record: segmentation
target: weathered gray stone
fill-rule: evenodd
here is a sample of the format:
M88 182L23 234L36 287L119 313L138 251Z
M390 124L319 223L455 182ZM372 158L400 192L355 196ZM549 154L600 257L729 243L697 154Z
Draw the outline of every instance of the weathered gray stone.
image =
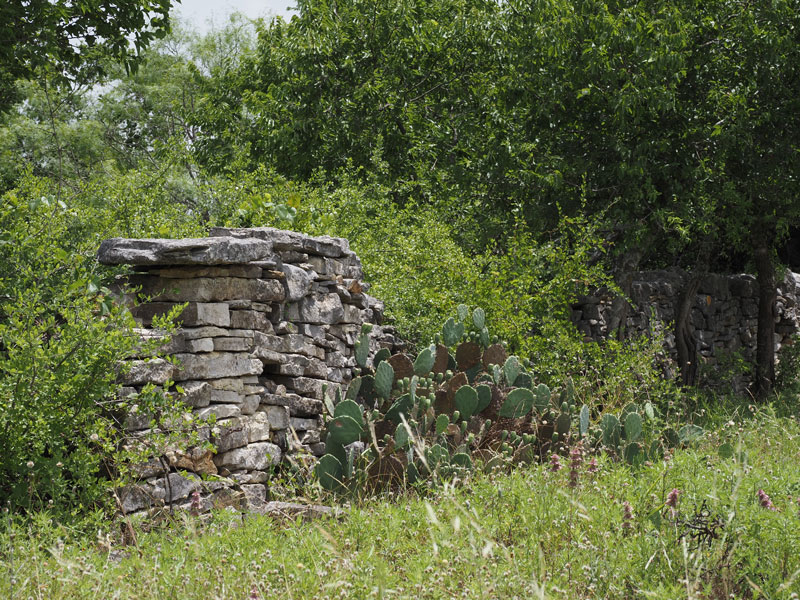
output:
M284 406L266 405L262 405L262 411L266 414L272 430L279 430L288 428L290 423L290 415L288 407Z
M294 394L285 393L280 395L272 394L265 394L262 398L262 404L267 405L280 406L284 406L288 408L291 416L314 416L322 414L323 408L322 400L307 398Z
M187 405L196 408L202 408L208 406L211 401L211 392L214 391L210 384L205 381L187 381L180 384L184 392L182 399Z
M248 443L253 443L271 439L270 438L270 424L268 415L264 412L257 412L251 416L247 422L248 439Z
M218 422L213 431L214 436L212 441L214 444L218 453L225 452L232 449L246 446L249 442L249 433L247 425L240 419L229 419L231 420Z
M153 496L165 502L173 502L188 497L191 493L199 488L199 482L192 478L183 477L177 473L171 473L165 478L159 478L155 480L153 490Z
M147 383L153 383L157 385L162 385L167 381L171 379L174 373L174 366L163 359L155 358L156 359L127 361L124 365L124 371L121 376L120 382L126 385L143 385Z
M190 302L177 317L177 321L187 327L208 326L229 327L231 323L228 305L224 303L206 303ZM136 319L140 319L145 325L151 325L154 317L167 314L180 303L158 302L137 305L130 309L132 314Z
M261 266L249 265L232 265L215 267L209 266L196 266L174 267L170 268L149 270L148 273L164 278L182 278L225 277L250 278L260 278L262 271Z
M285 276L284 281L287 293L285 297L285 302L295 302L300 300L306 296L311 290L312 276L303 269L290 264L284 264L282 269Z
M228 277L185 279L166 279L143 275L130 277L130 283L135 286L141 288L141 293L158 302L168 301L185 302L216 302L228 300L243 299L267 302L282 302L285 296L285 291L281 282L271 280Z
M241 416L241 410L239 405L229 404L213 404L195 411L196 416L201 419L207 419L213 416L218 420L231 418Z
M254 395L245 396L244 400L240 406L241 412L244 415L251 415L256 412L259 406L261 397L254 394Z
M269 442L258 442L244 447L231 450L217 455L214 459L214 461L218 468L224 467L230 469L265 470L278 464L282 456L281 450L275 445Z
M98 261L102 264L118 265L122 264L133 265L203 265L242 264L266 258L272 253L272 247L265 237L257 236L237 236L237 238L229 237L214 237L191 239L135 239L115 238L103 241L98 252Z
M294 377L276 376L275 380L279 383L296 392L300 395L321 400L323 399L323 387L327 382L322 380L305 377ZM329 390L335 386L328 385Z
M212 347L213 351L222 352L249 352L253 344L253 338L220 337L212 339Z
M121 508L123 514L129 514L152 506L154 499L150 486L140 485L129 485L117 490L117 496L120 502Z
M272 325L265 313L251 310L231 310L231 326L249 330L258 330L268 332L272 330Z
M246 510L254 511L263 509L266 502L266 489L264 485L258 484L242 484L240 487L243 493L245 506Z
M192 379L213 379L234 377L242 375L259 375L263 369L261 361L251 357L251 355L243 353L233 353L213 352L200 355L188 354L175 354L180 366L173 378L177 381Z
M335 258L351 254L348 241L342 238L335 238L327 236L311 237L296 232L280 230L267 227L240 229L242 228L226 228L214 227L210 232L212 236L232 236L236 238L255 238L271 242L275 251L293 251L319 255Z
M321 427L321 423L315 418L307 418L291 417L290 422L290 426L297 431L303 431L319 429Z
M340 298L334 294L329 294L319 297L313 296L307 297L301 300L298 321L315 324L333 324L341 322L344 315L344 309Z

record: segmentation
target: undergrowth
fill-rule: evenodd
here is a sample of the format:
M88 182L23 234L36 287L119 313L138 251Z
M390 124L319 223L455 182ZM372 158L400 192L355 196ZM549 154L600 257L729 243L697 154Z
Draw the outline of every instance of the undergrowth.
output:
M25 525L7 523L0 538L4 575L0 580L0 595L14 598L295 598L796 598L800 590L800 474L795 467L800 453L800 427L796 417L779 417L768 407L744 416L722 410L711 421L724 423L694 447L682 449L654 464L635 469L600 456L598 473L591 474L586 463L577 468L577 485L571 488L569 466L555 472L548 464L476 474L466 482L449 483L424 496L410 494L355 499L343 506L341 516L304 523L220 512L205 520L180 514L165 528L139 534L136 545L119 545L119 535L101 530L95 536L75 535L50 521L44 513ZM735 451L730 455L722 449L726 444Z

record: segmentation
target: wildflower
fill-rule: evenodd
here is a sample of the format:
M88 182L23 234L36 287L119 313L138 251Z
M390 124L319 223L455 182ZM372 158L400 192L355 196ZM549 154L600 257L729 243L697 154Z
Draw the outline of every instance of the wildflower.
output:
M583 462L583 451L581 445L579 444L572 448L570 455L570 472L569 477L570 483L570 487L577 487L579 476L579 470Z
M194 490L191 495L191 499L190 510L191 514L196 516L200 513L201 503L200 505L201 498L200 494L198 490Z
M99 439L99 435L96 433L92 433L90 436L90 440L94 442L97 442Z
M34 462L32 461L27 461L26 466L28 467L26 468L32 469L34 466Z
M557 472L561 470L562 466L559 455L553 453L550 460L551 464L550 468L551 472Z
M589 462L588 465L587 472L591 474L595 474L599 471L599 467L597 461L595 457L592 457Z
M674 488L668 493L665 505L673 509L677 508L678 499L681 492L676 488Z
M632 529L633 512L631 504L627 501L623 501L623 522L622 526L624 532L628 532Z
M759 489L757 494L761 507L773 511L777 511L777 508L775 507L767 493L763 489Z

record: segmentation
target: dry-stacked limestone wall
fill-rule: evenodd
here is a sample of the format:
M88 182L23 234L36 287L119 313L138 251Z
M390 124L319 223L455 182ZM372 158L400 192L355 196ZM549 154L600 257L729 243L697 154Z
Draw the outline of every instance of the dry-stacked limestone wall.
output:
M691 306L690 319L701 360L708 365L715 365L723 353L739 352L746 361L753 361L755 353L758 310L758 289L755 277L747 274L724 275L708 274L701 281ZM687 284L690 276L681 270L667 271L638 272L634 277L631 295L632 305L625 324L627 336L662 334L670 358L677 359L677 350L673 326L681 292ZM800 275L789 272L779 284L775 316L776 352L787 344L800 329L800 314L798 302L800 295ZM593 296L583 296L572 307L572 320L588 340L601 340L610 334L608 327L613 296L607 293L599 293Z
M372 323L371 344L373 351L385 346L394 352L401 347L391 328L382 326L383 305L367 294L360 262L345 239L309 236L270 228L217 229L208 238L175 240L118 238L104 241L97 256L103 264L132 266L135 272L119 284L123 292L131 286L148 301L136 304L130 290L125 295L143 338L157 337L163 334L153 327L153 319L186 302L180 317L181 325L164 350L177 362L148 357L130 361L121 394L136 394L148 383L176 382L183 391L183 400L198 417L215 417L216 423L200 432L216 446L216 452L194 448L184 452L173 451L136 469L142 480L119 493L123 512L130 513L168 504L188 506L192 497L195 509L236 500L253 509L263 504L267 496L266 483L274 466L297 455L321 455L325 448L320 436L324 396L349 383L354 362L354 344L364 323ZM129 415L125 426L134 435L145 432L150 425L150 416Z

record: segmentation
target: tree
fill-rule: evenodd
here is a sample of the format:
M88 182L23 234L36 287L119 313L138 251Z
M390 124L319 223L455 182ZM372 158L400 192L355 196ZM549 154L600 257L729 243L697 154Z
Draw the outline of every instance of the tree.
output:
M134 68L142 51L155 38L164 36L169 30L169 12L173 0L133 0L122 2L103 0L10 0L0 4L0 39L4 40L0 48L0 112L7 110L16 101L15 80L33 78L38 69L45 68L61 83L92 80L105 72L104 62L110 59L124 65L126 69Z

